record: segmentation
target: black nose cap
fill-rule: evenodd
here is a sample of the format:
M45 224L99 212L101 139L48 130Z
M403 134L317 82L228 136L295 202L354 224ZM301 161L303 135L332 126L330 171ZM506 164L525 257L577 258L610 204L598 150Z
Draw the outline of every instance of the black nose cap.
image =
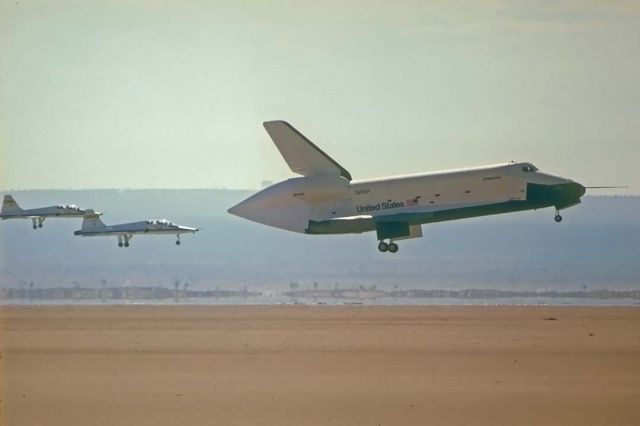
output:
M586 188L580 184L575 182L572 182L565 185L562 192L564 192L564 197L569 198L574 200L578 200L586 193Z
M555 187L555 206L561 208L571 206L576 204L580 202L580 198L584 195L586 191L585 187L575 182L567 182L569 183L562 184Z

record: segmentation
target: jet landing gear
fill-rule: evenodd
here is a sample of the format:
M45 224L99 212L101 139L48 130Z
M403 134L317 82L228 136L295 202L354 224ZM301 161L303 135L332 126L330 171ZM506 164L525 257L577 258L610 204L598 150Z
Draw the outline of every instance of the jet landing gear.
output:
M180 238L180 234L177 234L177 239L175 243L175 244L179 246L181 243Z
M378 246L378 250L381 252L386 252L395 253L399 250L399 246L391 240L388 244L384 241L380 241Z
M35 231L37 228L41 228L43 227L43 223L45 219L44 217L37 217L32 218L32 226Z
M558 209L556 209L556 211L554 219L556 223L560 223L563 219L561 215L560 214Z
M128 247L130 246L129 242L130 238L130 236L124 235L117 235L118 241L118 247ZM124 244L123 242L124 239Z

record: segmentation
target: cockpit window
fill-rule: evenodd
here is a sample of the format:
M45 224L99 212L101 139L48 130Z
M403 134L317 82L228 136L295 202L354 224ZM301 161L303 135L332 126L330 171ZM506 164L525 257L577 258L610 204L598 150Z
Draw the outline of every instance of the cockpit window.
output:
M155 225L173 225L173 223L165 219L155 219L153 220L147 221L147 223Z
M526 165L522 167L522 171L527 173L531 173L537 171L537 170L538 169L531 165Z

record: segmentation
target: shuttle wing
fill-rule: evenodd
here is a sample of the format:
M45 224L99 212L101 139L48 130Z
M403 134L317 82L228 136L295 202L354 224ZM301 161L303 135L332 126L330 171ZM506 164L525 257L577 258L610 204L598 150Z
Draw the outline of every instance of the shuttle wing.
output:
M293 172L304 176L321 175L326 175L341 176L350 181L352 178L349 172L330 157L287 122L283 121L268 121L263 124L281 154Z

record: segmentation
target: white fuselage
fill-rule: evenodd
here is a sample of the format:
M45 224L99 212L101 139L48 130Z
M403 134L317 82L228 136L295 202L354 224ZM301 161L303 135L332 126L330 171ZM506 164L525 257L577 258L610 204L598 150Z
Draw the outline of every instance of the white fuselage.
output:
M126 235L151 234L169 234L176 235L184 233L195 233L198 229L179 225L171 223L156 223L156 221L140 221L130 223L114 225L108 225L102 228L76 231L76 235L89 236L95 236Z
M113 225L105 225L93 211L89 211L85 216L80 230L74 232L74 235L86 237L105 236L114 236L118 238L118 247L129 247L129 242L132 237L136 235L164 235L171 234L177 236L176 244L180 245L180 235L186 233L194 233L199 230L196 228L188 227L176 224L165 219L160 219L141 221L129 223Z
M85 211L82 209L72 206L50 206L52 207L47 207L31 209L26 209L10 213L4 213L0 214L0 219L6 220L9 219L21 219L42 218L59 217L63 218L82 217Z
M472 168L348 182L345 178L334 176L316 176L293 178L268 187L230 209L230 213L264 224L296 232L306 233L310 221L318 222L342 218L377 217L402 213L420 213L527 200L527 184L554 185L574 182L568 179L538 172L530 163L512 163Z

